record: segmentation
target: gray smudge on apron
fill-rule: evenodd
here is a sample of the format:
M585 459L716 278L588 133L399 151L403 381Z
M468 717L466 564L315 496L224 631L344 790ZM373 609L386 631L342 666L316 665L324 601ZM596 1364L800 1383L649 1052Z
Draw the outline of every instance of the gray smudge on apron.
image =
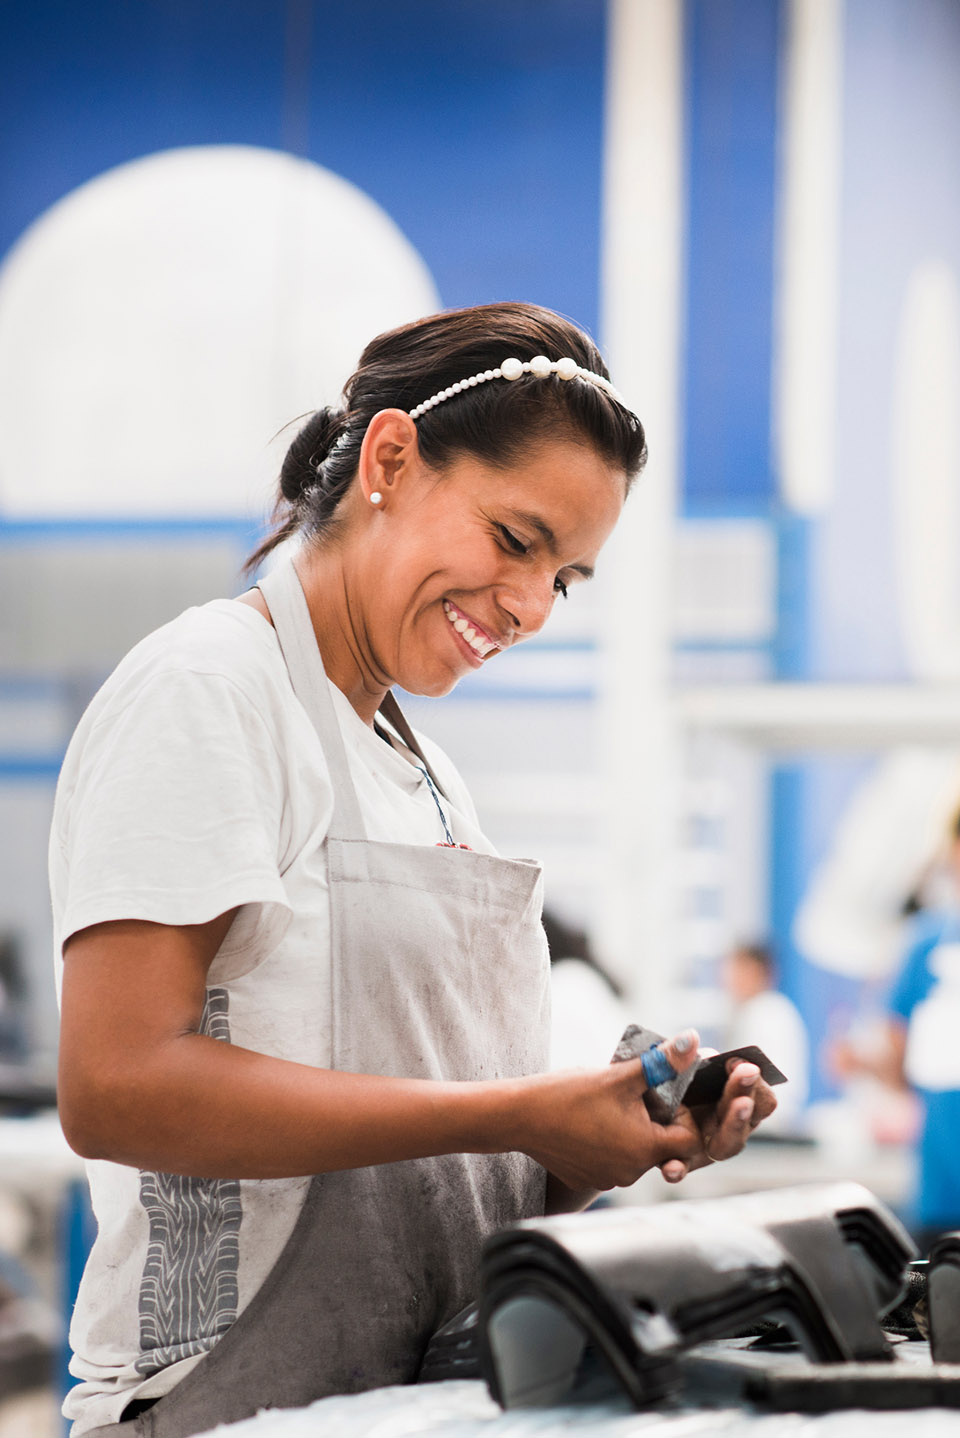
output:
M537 864L455 849L368 841L305 599L292 563L287 561L261 582L297 696L316 727L329 767L336 802L327 843L331 914L332 1065L341 1071L460 1081L508 1078L544 1070L547 1060L548 964L541 922L541 875ZM320 1397L415 1380L430 1335L472 1299L481 1242L495 1228L544 1211L545 1172L519 1154L450 1155L314 1176L289 1242L259 1290L218 1344L174 1389L137 1417L91 1430L92 1435L135 1434L150 1438L183 1438L266 1408L303 1406Z

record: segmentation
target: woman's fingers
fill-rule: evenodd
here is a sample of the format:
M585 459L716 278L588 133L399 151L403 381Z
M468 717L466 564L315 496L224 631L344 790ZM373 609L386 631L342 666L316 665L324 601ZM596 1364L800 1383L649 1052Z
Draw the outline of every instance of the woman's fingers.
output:
M719 1161L732 1157L741 1151L753 1129L777 1104L769 1088L761 1078L759 1068L751 1063L731 1059L728 1067L729 1077L712 1121L708 1120L703 1126L705 1155L709 1160Z
M695 1123L672 1125L667 1130L653 1120L642 1098L647 1089L667 1083L696 1064L698 1057L698 1034L690 1028L659 1044L652 1054L611 1064L603 1070L541 1075L522 1082L523 1104L516 1118L520 1126L510 1144L533 1156L570 1189L604 1189L630 1185L650 1168L670 1160L680 1160L681 1168L674 1171L678 1180L686 1170L685 1159L695 1157L700 1147L700 1135Z
M712 1132L704 1133L704 1147L707 1157L713 1161L720 1161L733 1157L742 1150L752 1130L753 1104L750 1099L740 1098L730 1104L722 1119L718 1121Z
M723 1095L712 1112L696 1110L697 1120L689 1110L681 1109L674 1124L664 1131L668 1156L660 1160L660 1167L666 1181L677 1184L692 1170L733 1157L743 1149L751 1133L778 1105L771 1087L763 1080L756 1065L733 1057L727 1064L728 1076ZM691 1154L688 1147L690 1131L697 1135L696 1153Z
M747 1089L753 1101L753 1114L751 1120L751 1127L756 1128L758 1124L771 1115L777 1107L777 1099L773 1090L760 1076L757 1069L757 1078L749 1077L745 1085L741 1080L740 1091ZM756 1066L752 1064L732 1057L727 1064L728 1077L734 1076L740 1068L751 1072Z
M776 1104L756 1065L735 1060L722 1096L715 1108L691 1110L681 1104L674 1119L666 1125L654 1121L641 1099L647 1089L666 1084L695 1065L701 1056L696 1031L691 1029L665 1040L642 1057L612 1064L604 1070L545 1075L524 1081L521 1129L510 1141L532 1156L571 1189L605 1189L629 1185L650 1168L659 1166L667 1182L678 1183L692 1170L741 1151L752 1129Z
M672 1038L663 1041L642 1055L640 1059L643 1088L651 1088L670 1081L697 1062L699 1055L699 1036L695 1029L687 1029Z

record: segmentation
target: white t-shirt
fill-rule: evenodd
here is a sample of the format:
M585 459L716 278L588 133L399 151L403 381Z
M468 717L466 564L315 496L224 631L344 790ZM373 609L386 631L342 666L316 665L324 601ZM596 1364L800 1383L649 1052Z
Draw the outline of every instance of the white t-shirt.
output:
M69 745L58 786L49 852L58 986L64 940L92 923L135 918L171 925L202 923L239 905L239 911L209 972L202 1030L226 1041L300 1063L329 1066L329 911L324 842L333 808L328 769L316 730L292 690L274 629L254 608L228 599L189 610L135 646L94 698ZM166 1393L189 1372L248 1303L279 1256L305 1197L309 1177L277 1180L204 1180L144 1172L102 1160L87 1163L98 1235L83 1278L71 1330L75 1386L64 1407L76 1434L119 1419L127 1402ZM423 774L364 724L342 693L330 685L369 839L431 845L445 839L441 818ZM450 801L441 801L455 840L491 853L463 784L444 754L424 740L422 745ZM142 984L131 953L130 985Z
M761 1131L769 1135L802 1131L802 1114L808 1095L808 1034L799 1012L787 996L777 990L765 990L736 1007L725 1044L731 1049L757 1044L787 1077L788 1083L775 1089L779 1107L765 1122Z

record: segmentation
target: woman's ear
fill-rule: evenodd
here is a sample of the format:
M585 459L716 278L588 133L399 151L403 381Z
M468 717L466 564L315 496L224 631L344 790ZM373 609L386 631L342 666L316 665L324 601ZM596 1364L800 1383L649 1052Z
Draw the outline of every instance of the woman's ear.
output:
M369 424L362 443L358 467L358 482L365 501L384 510L419 456L416 425L408 413L399 409L386 409L375 414Z

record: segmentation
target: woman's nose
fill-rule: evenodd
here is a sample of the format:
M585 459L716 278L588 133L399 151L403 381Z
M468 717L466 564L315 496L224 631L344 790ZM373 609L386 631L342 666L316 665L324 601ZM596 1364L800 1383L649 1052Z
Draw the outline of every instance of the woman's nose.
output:
M552 573L548 579L530 577L519 583L515 582L502 590L498 601L516 630L518 639L530 637L541 629L552 609L555 600L554 579Z

